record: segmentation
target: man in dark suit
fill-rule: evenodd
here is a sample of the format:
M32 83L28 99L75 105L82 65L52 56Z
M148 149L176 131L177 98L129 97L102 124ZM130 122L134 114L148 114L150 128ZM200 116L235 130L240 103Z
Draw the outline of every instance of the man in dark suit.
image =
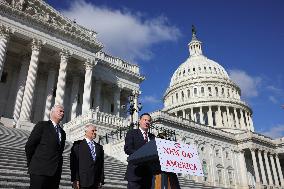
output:
M100 188L104 183L104 154L103 147L99 144L94 141L96 137L96 130L97 132L96 126L90 124L85 126L85 139L79 141L75 141L71 150L70 158L71 180L73 183L73 188L78 189L96 189Z
M154 139L155 137L154 135L148 132L148 130L150 126L151 121L151 117L149 113L145 113L140 116L139 125L139 129L132 129L128 131L126 135L125 142L124 150L127 155L131 155L133 153L145 144L150 140ZM127 188L130 189L149 189L151 188L152 180L152 175L153 177L150 167L147 165L136 165L132 163L128 163L126 174L126 178L128 182Z
M64 115L64 110L63 106L59 105L55 105L51 110L50 117L50 121L41 121L36 124L33 129L25 146L26 157L27 159L28 172L30 175L30 189L58 189L61 177L62 168L63 160L62 154L64 149L66 137L64 130L60 127L59 122L63 119Z

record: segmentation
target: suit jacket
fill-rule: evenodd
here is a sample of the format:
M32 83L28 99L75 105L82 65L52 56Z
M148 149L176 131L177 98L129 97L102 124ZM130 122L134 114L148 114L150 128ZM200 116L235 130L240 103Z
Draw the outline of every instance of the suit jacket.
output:
M31 133L25 146L26 157L27 159L28 172L31 174L49 176L55 175L56 171L60 171L60 174L62 169L63 159L62 154L64 149L66 137L64 130L60 127L61 137L61 142L59 142L58 136L54 127L51 121L41 121L36 124Z
M100 183L104 184L104 155L103 146L95 142L94 141L95 146L95 150L96 156L95 162L92 158L91 151L88 145L86 140L85 139L80 141L75 141L71 150L70 158L71 180L72 182L76 180L80 182L80 186L83 187L89 187L93 185L97 185Z
M124 150L127 155L131 155L133 153L145 144L144 138L142 133L141 133L140 129L131 129L133 130L129 130L126 135L125 142ZM126 172L126 179L129 181L138 181L146 177L152 177L152 173L150 167L149 169L148 165L136 165L132 163L128 163L127 169ZM148 136L150 140L152 140L156 137L153 134L149 133L148 132Z

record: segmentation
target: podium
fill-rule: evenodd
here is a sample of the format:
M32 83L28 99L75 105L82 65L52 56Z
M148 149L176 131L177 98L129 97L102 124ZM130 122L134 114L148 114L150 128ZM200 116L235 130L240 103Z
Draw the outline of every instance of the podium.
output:
M148 142L132 154L127 158L128 163L129 162L131 162L134 164L138 164L152 162L159 161L159 157L157 149L156 140L151 140Z
M178 180L176 174L179 173L194 175L199 176L204 176L201 164L197 150L195 146L168 140L157 138L148 142L127 158L128 162L139 165L146 165L150 167L153 175L157 174L166 175L167 179L161 179L166 181L171 187L165 187L171 189L176 188L180 187L172 187L172 184L170 180L174 177L173 181L174 180ZM161 183L162 185L165 183Z

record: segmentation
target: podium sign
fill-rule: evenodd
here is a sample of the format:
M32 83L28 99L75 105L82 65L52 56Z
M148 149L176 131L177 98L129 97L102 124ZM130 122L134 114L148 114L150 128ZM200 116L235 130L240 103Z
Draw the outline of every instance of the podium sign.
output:
M156 142L159 159L161 167L161 171L177 173L182 173L199 176L204 176L201 163L200 162L197 150L195 146L176 142L162 139L156 138Z

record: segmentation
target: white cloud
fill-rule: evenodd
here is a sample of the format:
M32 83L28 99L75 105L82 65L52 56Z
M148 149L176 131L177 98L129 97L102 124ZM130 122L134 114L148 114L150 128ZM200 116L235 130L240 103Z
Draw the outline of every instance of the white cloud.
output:
M267 86L267 89L275 94L280 96L284 96L284 90L280 88L278 88L272 85L268 85L270 86Z
M272 138L279 138L284 137L284 124L280 125L278 125L274 127L270 128L270 130L263 133L263 134Z
M76 19L77 23L98 32L98 39L103 42L107 51L116 56L132 61L136 61L140 59L147 60L151 58L152 54L150 47L155 44L165 41L176 41L181 34L179 29L174 26L169 25L166 18L162 16L145 21L139 13L135 14L125 10L115 10L108 7L97 6L94 4L89 3L84 0L69 1L72 2L67 10L63 10L63 14L71 19Z
M273 96L269 96L269 99L272 103L277 104L278 104L278 100Z
M257 97L259 93L258 94L258 89L261 82L261 78L259 77L255 77L248 75L245 71L239 70L229 70L229 74L231 79L241 88L242 96L242 97L246 98Z
M141 101L143 103L147 103L156 104L161 103L161 100L153 96L142 96Z

